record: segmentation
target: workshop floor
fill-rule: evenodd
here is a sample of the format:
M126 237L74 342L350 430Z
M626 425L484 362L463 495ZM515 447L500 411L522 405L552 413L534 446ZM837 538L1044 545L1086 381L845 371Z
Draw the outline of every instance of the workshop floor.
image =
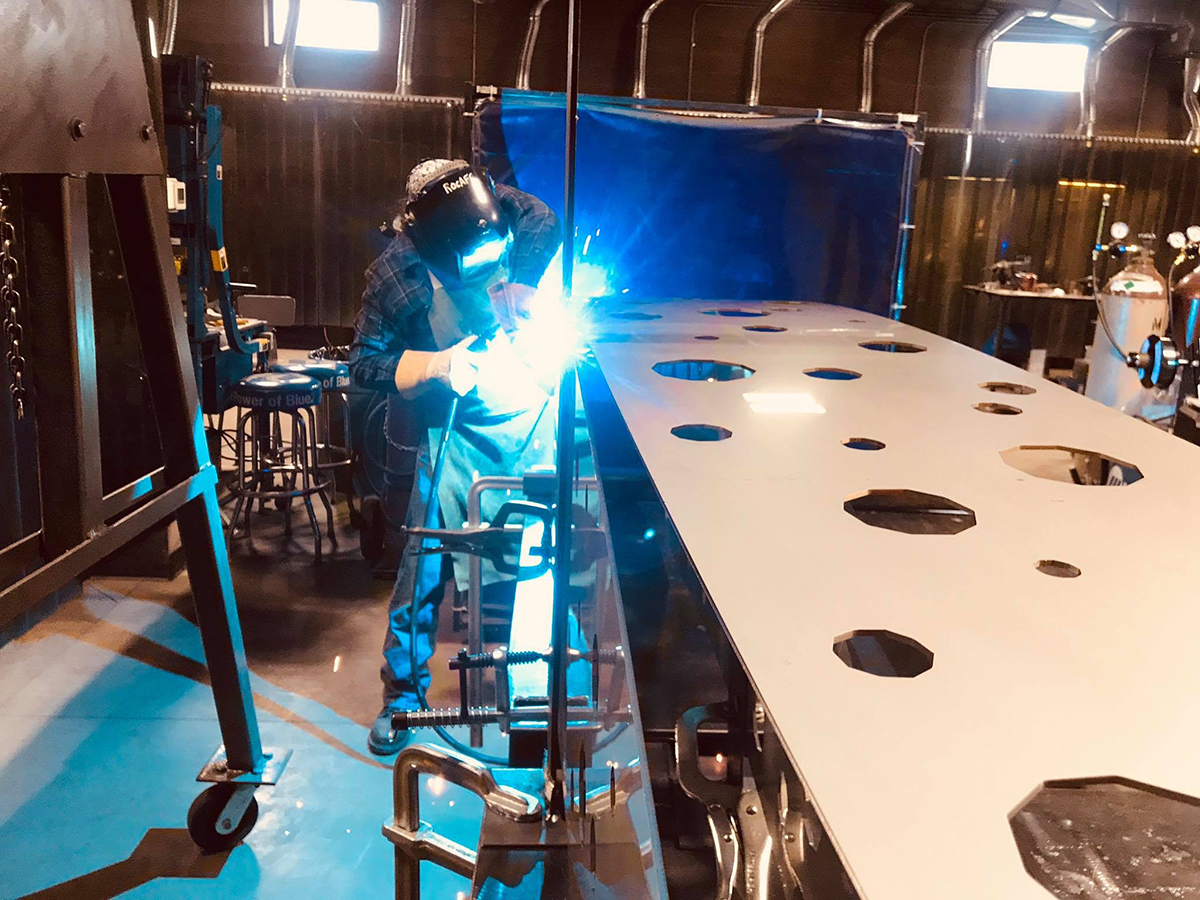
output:
M260 820L244 844L225 854L202 855L184 828L187 809L199 790L194 777L220 741L186 577L169 580L107 578L89 580L79 596L0 652L0 897L91 899L124 895L141 898L382 898L394 896L392 848L379 829L391 813L391 768L365 752L366 732L380 705L378 672L390 583L372 580L342 503L338 508L341 548L314 567L299 516L293 542L285 543L272 516L256 522L253 543L237 542L231 559L264 746L295 750L279 786L259 789ZM452 839L474 846L478 833L479 801L444 782L426 782L422 802ZM423 863L423 879L431 896L455 897L469 882ZM446 702L458 692L437 666L431 701ZM443 640L456 641L445 629L451 617L443 615Z

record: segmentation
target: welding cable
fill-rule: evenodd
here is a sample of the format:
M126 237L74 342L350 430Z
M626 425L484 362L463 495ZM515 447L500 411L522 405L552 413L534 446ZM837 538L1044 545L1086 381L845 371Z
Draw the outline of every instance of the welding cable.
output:
M461 398L456 394L452 394L446 419L438 444L425 511L424 528L433 529L438 527L440 516L438 490L443 472L448 443L454 427ZM417 653L417 626L421 586L427 566L435 554L422 554L417 556L417 567L410 604L410 621L409 625L410 641L410 675L422 711L431 710L421 681ZM433 726L435 733L452 748L486 765L502 767L509 765L507 760L485 754L462 743L448 734L442 726ZM437 561L441 565L441 556L437 555Z

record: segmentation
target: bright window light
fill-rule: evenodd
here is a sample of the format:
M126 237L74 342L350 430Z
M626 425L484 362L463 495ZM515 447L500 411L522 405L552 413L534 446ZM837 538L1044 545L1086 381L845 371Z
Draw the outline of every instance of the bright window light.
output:
M342 50L375 52L379 50L379 7L375 0L302 0L297 33L297 46ZM281 44L285 33L289 4L288 0L274 0L272 31L274 43Z
M988 76L988 87L1078 93L1083 89L1088 49L1086 44L1039 42L999 41L994 44Z

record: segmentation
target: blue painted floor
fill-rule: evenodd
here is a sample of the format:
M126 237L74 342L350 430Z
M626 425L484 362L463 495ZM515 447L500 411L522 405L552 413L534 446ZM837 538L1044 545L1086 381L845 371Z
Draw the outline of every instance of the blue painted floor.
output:
M347 662L313 642L289 638L273 645L266 624L279 621L294 602L299 617L315 603L336 604L335 592L325 597L309 583L268 596L236 578L251 655L252 679L264 745L295 750L280 784L258 790L259 821L244 843L226 854L202 855L184 830L186 811L200 789L194 778L220 741L197 628L190 621L185 579L166 582L87 582L82 595L0 651L0 898L95 898L389 898L394 892L392 847L379 833L391 813L391 769L365 752L366 727L378 705L378 681L368 677L378 666L388 585L372 588L354 615L363 623L357 630L336 615L308 619L331 631ZM471 847L477 842L481 802L455 787L426 779L421 814L437 818L440 832ZM422 878L426 896L453 898L470 889L468 881L425 863ZM324 577L306 562L287 571L300 580ZM358 673L349 690L328 686L351 669Z

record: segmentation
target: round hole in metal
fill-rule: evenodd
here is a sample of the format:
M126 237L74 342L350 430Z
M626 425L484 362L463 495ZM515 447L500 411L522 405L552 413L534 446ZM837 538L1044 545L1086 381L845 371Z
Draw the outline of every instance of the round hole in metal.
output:
M610 313L610 317L613 318L634 321L646 321L660 319L662 315L635 311L622 311Z
M856 630L835 638L832 650L848 667L881 677L894 677L913 678L933 668L934 653L914 639L888 630Z
M949 498L908 489L871 489L844 501L844 510L867 525L913 535L955 535L976 526L976 518L973 510Z
M884 449L887 445L880 441L873 439L861 437L852 437L843 441L843 446L854 450L873 451Z
M980 389L992 392L1009 395L1030 395L1036 393L1036 389L1025 385L1009 382L984 382L979 384Z
M719 336L713 335L695 335L694 339L698 340L707 341L712 341L719 340Z
M1101 452L1059 445L1021 445L1001 451L1000 455L1003 462L1023 473L1040 479L1084 486L1127 486L1140 481L1144 476L1137 465L1114 458Z
M713 382L722 382L746 379L753 375L755 370L742 365L714 360L680 359L656 363L652 368L658 375L685 380Z
M751 332L772 333L787 332L787 327L766 325L752 325L750 326L743 326L743 329Z
M984 402L975 404L973 408L981 412L997 415L1010 416L1018 415L1023 412L1020 408L1006 404L991 402Z
M859 344L862 348L874 351L893 353L916 353L925 352L926 348L922 346L905 342L889 341L866 341Z
M732 308L717 308L719 309L704 310L703 314L737 318L754 317L761 317L769 315L769 312Z
M732 436L732 432L728 429L718 426L707 424L686 424L676 426L671 429L671 433L675 436L685 440L701 442L708 442L726 440Z
M857 379L861 377L861 373L850 370L838 368L813 368L805 370L805 374L811 377L829 380L844 381Z
M1009 817L1009 823L1025 872L1047 892L1041 896L1062 898L1087 896L1076 889L1081 885L1104 884L1112 897L1170 896L1176 886L1195 884L1197 837L1200 833L1200 798L1120 776L1097 776L1043 781ZM1190 891L1182 890L1176 896L1185 896ZM1045 775L1059 775L1052 770Z
M1036 567L1039 572L1053 577L1064 578L1074 578L1081 576L1081 570L1077 567L1071 564L1057 560L1048 559L1044 559L1039 561Z

